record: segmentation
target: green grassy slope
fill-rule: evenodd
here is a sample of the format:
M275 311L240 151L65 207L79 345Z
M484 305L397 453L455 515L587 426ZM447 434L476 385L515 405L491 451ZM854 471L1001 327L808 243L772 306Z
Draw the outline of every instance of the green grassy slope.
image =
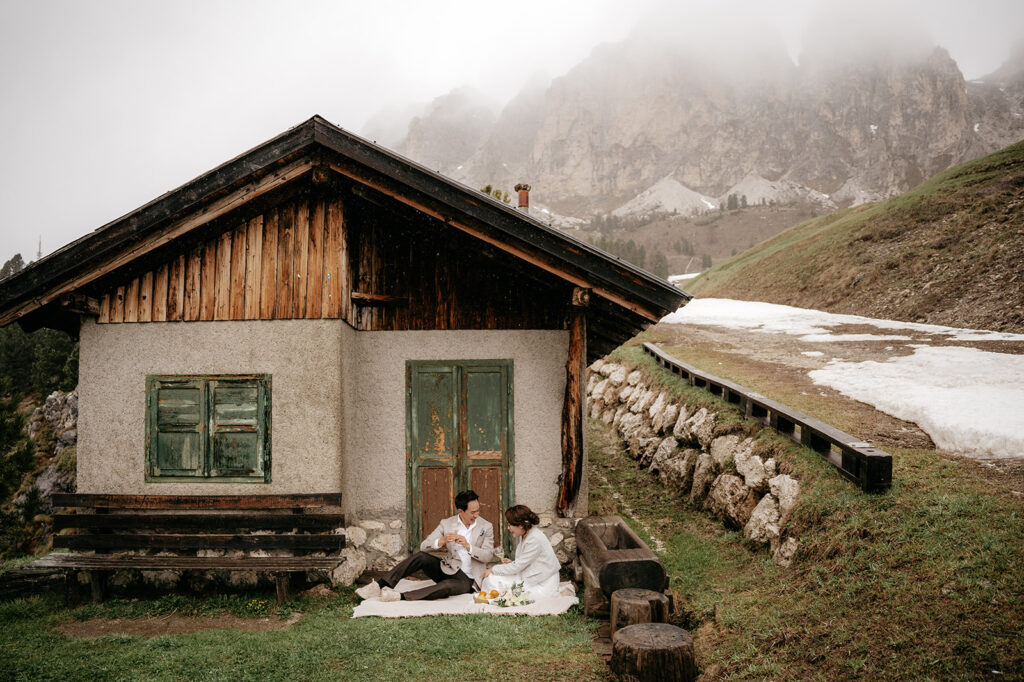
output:
M697 296L759 300L831 311L955 326L1024 332L1024 141L993 154L950 169L905 194L884 202L859 206L804 222L716 266L686 287Z

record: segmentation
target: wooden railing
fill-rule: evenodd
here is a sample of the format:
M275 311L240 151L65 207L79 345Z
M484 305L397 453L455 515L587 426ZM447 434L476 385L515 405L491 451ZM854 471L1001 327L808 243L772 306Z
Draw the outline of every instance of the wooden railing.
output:
M643 348L662 367L685 380L692 386L704 389L738 408L745 416L769 426L781 434L815 451L837 468L842 476L858 484L865 492L882 492L891 486L892 470L892 458L890 454L872 447L869 443L858 441L851 436L831 426L734 383L702 371L672 357L651 343L644 343Z

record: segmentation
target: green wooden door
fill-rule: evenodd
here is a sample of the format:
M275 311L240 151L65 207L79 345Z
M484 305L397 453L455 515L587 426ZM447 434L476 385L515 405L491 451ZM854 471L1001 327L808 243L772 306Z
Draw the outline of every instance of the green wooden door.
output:
M408 361L407 366L407 430L408 496L410 549L416 548L424 536L435 528L440 520L455 513L454 496L459 490L472 489L480 496L482 517L494 524L497 544L501 542L510 553L511 543L503 527L502 512L512 503L513 475L512 360L489 361Z

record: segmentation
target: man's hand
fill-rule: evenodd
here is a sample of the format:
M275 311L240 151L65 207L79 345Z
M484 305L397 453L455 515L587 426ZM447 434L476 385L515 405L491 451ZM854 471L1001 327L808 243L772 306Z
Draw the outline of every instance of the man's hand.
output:
M502 559L502 563L505 564L512 563L512 560L504 557Z

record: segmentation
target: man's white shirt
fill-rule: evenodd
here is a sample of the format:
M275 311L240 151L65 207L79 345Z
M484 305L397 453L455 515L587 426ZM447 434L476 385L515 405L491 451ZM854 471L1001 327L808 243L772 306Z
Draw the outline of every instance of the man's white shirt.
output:
M460 544L457 544L455 549L461 562L461 569L468 577L473 578L472 567L472 559L469 551ZM472 532L477 524L476 520L467 528L463 523L460 516L458 520L458 534L465 538L472 549ZM434 541L437 549L441 549L440 538Z

